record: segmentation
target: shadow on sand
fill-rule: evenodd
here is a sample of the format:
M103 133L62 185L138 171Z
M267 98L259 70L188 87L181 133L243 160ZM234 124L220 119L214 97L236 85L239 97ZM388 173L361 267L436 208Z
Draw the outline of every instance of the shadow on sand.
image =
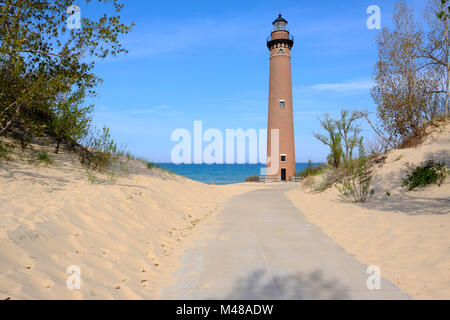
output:
M309 299L318 300L328 300L326 299L339 300L350 299L347 288L342 285L335 279L326 279L323 274L319 269L308 274L295 274L271 277L268 273L262 270L257 270L246 277L238 279L234 284L232 290L224 298L228 300L256 299L259 300L265 299L282 300L305 300Z
M379 199L372 201L364 206L371 209L390 212L395 211L411 216L420 215L444 215L450 213L450 198L430 198L420 197L416 195L412 196L405 193L393 195L390 199L385 200Z

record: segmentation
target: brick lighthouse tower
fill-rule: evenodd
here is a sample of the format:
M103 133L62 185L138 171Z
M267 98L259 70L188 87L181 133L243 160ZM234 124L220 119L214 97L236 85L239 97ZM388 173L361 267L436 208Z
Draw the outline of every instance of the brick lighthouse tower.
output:
M293 114L292 88L291 77L291 49L294 43L293 37L286 28L288 22L280 15L273 23L274 28L267 40L267 45L270 51L270 74L269 97L268 125L267 164L267 178L280 179L285 182L295 175L296 171L295 164L295 156ZM271 129L278 129L279 137L279 148L276 147L273 134Z

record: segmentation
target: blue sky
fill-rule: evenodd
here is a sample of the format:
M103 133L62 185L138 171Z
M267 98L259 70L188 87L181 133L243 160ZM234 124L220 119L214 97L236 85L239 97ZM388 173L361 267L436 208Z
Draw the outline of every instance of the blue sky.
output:
M288 27L296 39L292 54L292 73L296 151L297 162L324 161L328 153L327 148L314 138L312 132L320 129L317 117L325 112L337 114L341 108L376 110L370 95L372 70L377 57L375 40L378 30L370 30L366 27L367 7L373 3L381 7L382 25L390 26L395 1L380 0L312 1L143 1L128 1L122 14L124 21L137 23L135 29L122 41L130 51L128 55L99 62L96 67L96 73L105 80L98 88L98 97L89 100L96 105L93 119L97 126L109 126L114 137L131 152L155 162L168 162L174 142L170 141L171 132L178 128L193 129L194 120L202 120L204 129L217 128L221 130L243 128L265 129L267 125L267 110L269 75L269 54L265 41L271 30L273 21L280 12L289 22ZM94 15L110 5L91 4L82 6L82 15ZM423 8L426 1L408 1L418 11ZM366 135L373 136L368 127L364 126Z

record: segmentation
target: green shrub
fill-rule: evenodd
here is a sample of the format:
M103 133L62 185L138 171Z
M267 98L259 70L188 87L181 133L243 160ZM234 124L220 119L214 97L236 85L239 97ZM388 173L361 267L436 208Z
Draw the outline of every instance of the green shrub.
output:
M336 187L337 187L343 197L358 202L365 203L368 197L372 197L374 194L374 190L369 188L372 178L372 172L370 164L368 163L364 148L362 144L362 138L359 143L359 158L344 161L343 174L339 182Z
M43 164L47 166L53 164L53 160L50 157L46 151L39 151L38 156L38 161Z
M260 177L256 175L248 177L247 177L245 181L246 182L260 182Z
M85 95L85 88L72 92L67 92L67 94L64 98L60 97L53 107L52 110L52 117L49 124L49 128L56 143L55 154L59 152L60 145L64 142L73 141L77 141L86 135L91 120L89 115L93 112L93 106L83 106Z
M444 163L436 162L433 160L429 160L416 167L408 165L408 169L407 176L403 180L402 186L408 190L412 190L418 187L436 183L440 186L445 179L447 175L447 171L446 167Z
M310 176L316 176L322 174L327 167L328 167L326 164L314 165L310 159L308 162L308 166L304 169L296 174L297 177L301 177L303 179Z
M136 160L135 156L134 156L129 152L127 152L126 155L128 161L132 160Z
M110 135L109 128L103 126L103 130L89 130L88 134L83 138L82 142L85 148L81 155L81 162L89 168L100 171L100 172L113 165L119 160L121 152L119 150L117 145Z

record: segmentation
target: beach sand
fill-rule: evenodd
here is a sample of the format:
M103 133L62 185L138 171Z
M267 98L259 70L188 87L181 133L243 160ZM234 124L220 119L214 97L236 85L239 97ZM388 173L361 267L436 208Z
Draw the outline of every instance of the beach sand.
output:
M157 169L148 170L143 163L135 161L128 162L128 173L114 176L88 173L70 152L64 150L58 155L52 154L52 148L34 145L35 150L47 149L54 161L53 165L45 166L23 159L0 163L0 299L150 299L158 297L158 288L169 280L170 270L176 269L178 251L185 237L190 234L197 224L215 213L223 202L235 195L260 187L256 184L243 184L227 186L213 186L200 183ZM67 268L72 265L81 267L81 290L70 290L65 286L68 278ZM18 151L12 155L17 158Z
M369 265L378 265L381 269L381 275L391 281L415 299L450 299L450 178L441 186L434 185L412 191L402 190L401 183L406 171L406 163L415 164L430 159L446 162L448 168L450 164L450 125L449 125L430 135L423 144L415 148L394 150L388 153L385 164L375 170L373 185L376 193L373 199L364 204L355 204L341 199L338 190L334 187L322 193L314 193L307 187L301 186L296 190L289 191L287 195L293 204L299 208L309 221L317 225L337 243L363 263ZM390 197L386 197L386 192L390 192Z
M160 288L174 282L173 273L180 265L180 256L186 248L186 243L198 236L196 225L208 219L213 221L222 204L236 195L259 188L266 188L265 184L249 183L225 186L206 185L155 168L150 170L141 162L129 161L126 172L113 176L88 172L74 155L64 150L58 155L51 154L52 148L36 144L33 151L24 156L17 147L11 156L13 160L0 162L0 299L158 299ZM407 162L415 164L431 158L449 163L450 125L431 135L423 145L412 149L394 150L388 153L385 163L376 168L373 183L375 197L364 204L356 204L340 199L338 191L334 187L322 193L313 193L309 188L301 186L286 193L291 202L314 224L363 264L380 266L382 276L416 299L450 299L450 184L449 179L440 187L435 185L408 192L401 189L401 179L405 174ZM81 290L69 290L66 285L68 266L79 266L81 271ZM36 151L46 149L54 160L54 164L47 166L29 160L36 157Z

